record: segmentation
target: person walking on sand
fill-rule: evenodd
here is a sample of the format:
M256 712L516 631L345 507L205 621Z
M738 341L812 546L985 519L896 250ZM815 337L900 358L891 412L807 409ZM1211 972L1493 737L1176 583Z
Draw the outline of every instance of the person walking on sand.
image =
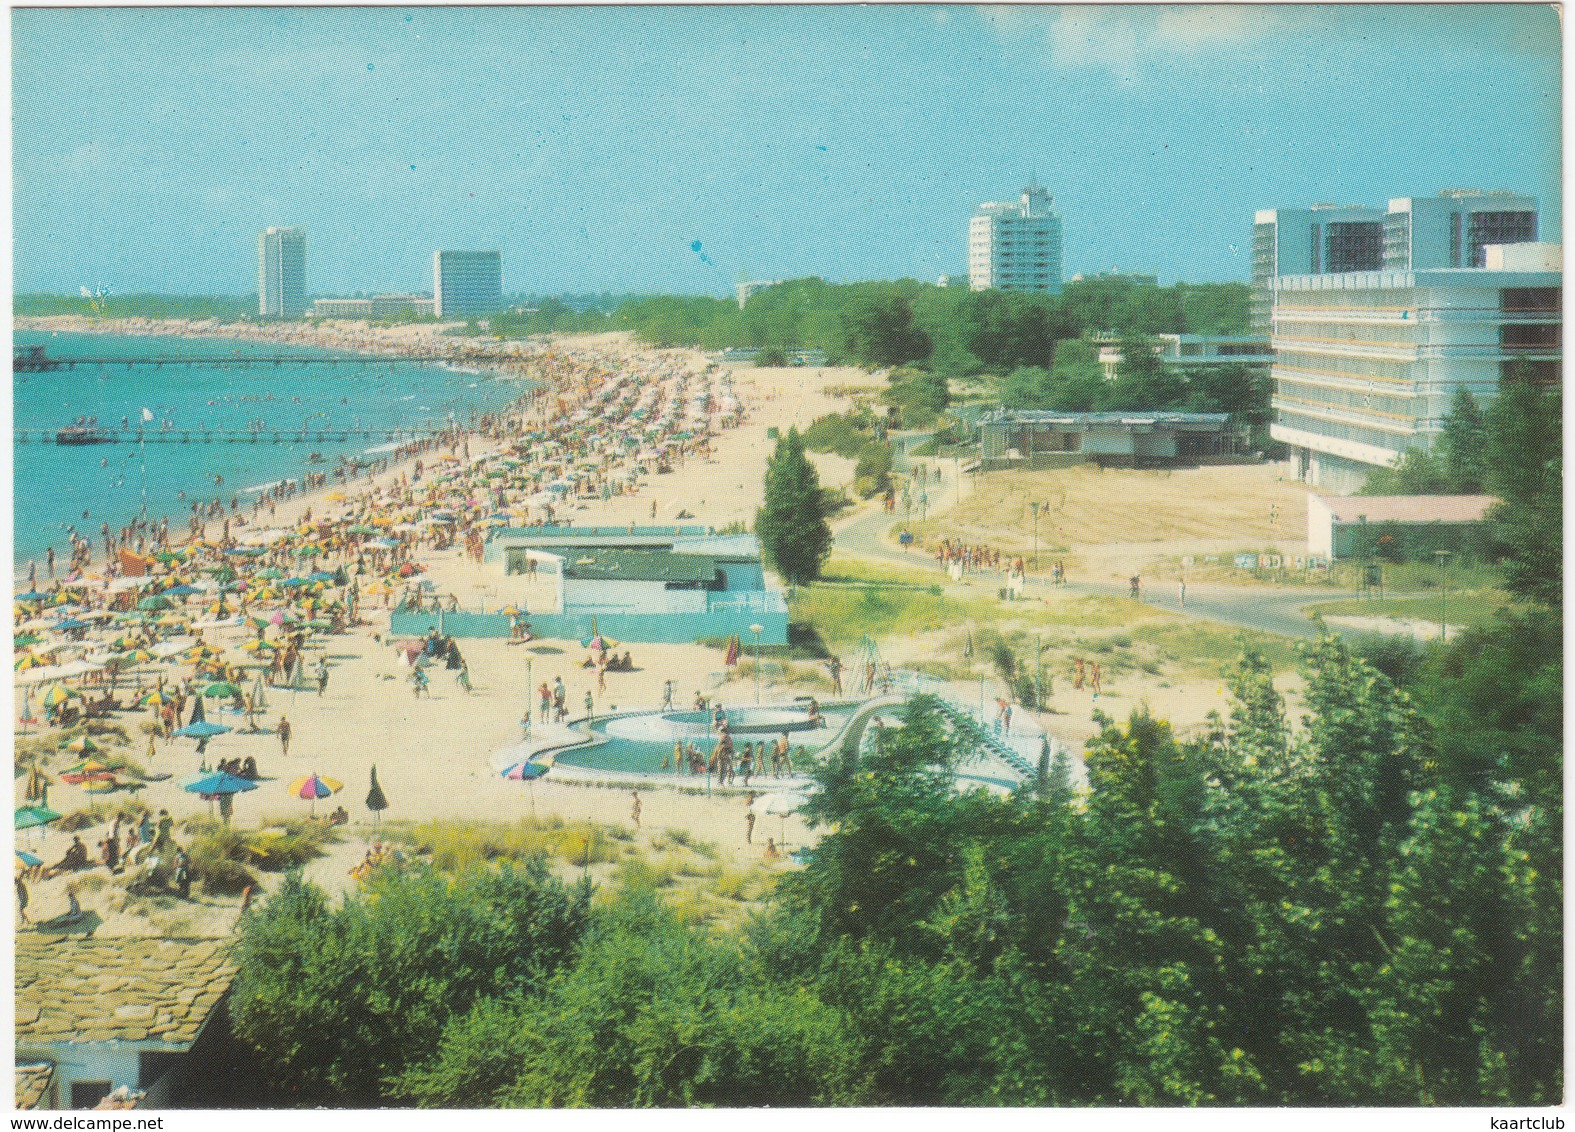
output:
M281 745L283 757L288 757L292 733L292 728L286 717L281 715L276 730Z
M1090 680L1091 689L1096 697L1101 693L1101 671L1099 662L1095 661L1092 665Z
M459 670L456 676L456 680L460 687L464 690L467 695L471 693L472 689L467 661L462 660Z
M746 844L752 844L752 835L757 819L756 814L752 808L746 811Z
M1085 663L1083 659L1079 657L1075 659L1074 684L1074 690L1083 690L1085 682Z
M636 830L640 829L641 823L642 801L637 791L631 791L632 804L631 815L632 823Z
M665 712L674 710L674 698L675 688L674 681L670 679L664 682L663 693L663 698L661 710Z
M1183 579L1178 582L1179 607L1184 609L1186 600L1186 581Z
M329 675L326 657L320 658L316 670L316 675L318 694L320 698L324 695Z

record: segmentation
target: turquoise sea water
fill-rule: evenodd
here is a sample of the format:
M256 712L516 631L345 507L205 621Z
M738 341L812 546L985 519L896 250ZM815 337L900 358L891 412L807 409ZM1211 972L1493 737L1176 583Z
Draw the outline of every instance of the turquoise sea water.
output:
M452 420L463 424L522 395L524 383L426 365L390 363L376 366L271 366L240 369L212 366L85 368L13 376L14 425L18 429L56 429L86 415L107 426L139 421L144 407L155 414L150 433L168 419L176 430L246 429L251 421L264 420L269 430L298 430L302 427L438 428ZM150 517L169 516L172 535L183 528L192 501L239 497L244 511L260 489L283 478L297 479L313 467L307 459L315 451L327 460L315 470L327 470L341 453L348 457L384 447L380 438L345 442L55 445L13 442L15 565L20 572L34 559L43 582L45 548L53 544L58 560L68 557L68 525L101 548L101 523L117 531L146 505ZM52 357L296 355L325 352L255 342L17 331L17 346L43 345Z

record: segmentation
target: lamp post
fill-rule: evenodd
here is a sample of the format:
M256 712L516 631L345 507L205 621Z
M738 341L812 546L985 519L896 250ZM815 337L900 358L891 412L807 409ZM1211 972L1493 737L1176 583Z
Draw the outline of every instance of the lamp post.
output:
M750 631L754 634L755 641L756 677L757 706L761 705L761 679L760 656L760 637L764 627L756 623L749 626Z
M1434 552L1439 564L1441 572L1441 578L1440 597L1441 601L1440 612L1440 619L1441 641L1447 642L1447 562L1453 551L1445 549L1439 549Z
M1039 501L1032 501L1031 503L1033 534L1033 543L1032 566L1037 572L1038 566L1037 554L1038 550L1037 519L1039 511Z

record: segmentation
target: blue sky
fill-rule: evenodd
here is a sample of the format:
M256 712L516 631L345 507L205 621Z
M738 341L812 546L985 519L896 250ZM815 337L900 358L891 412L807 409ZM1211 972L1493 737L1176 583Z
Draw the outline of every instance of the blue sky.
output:
M16 289L243 294L255 289L257 229L273 223L307 227L311 292L429 288L434 248L502 248L506 291L614 290L726 293L738 278L927 278L964 269L966 221L977 202L1013 197L1032 173L1050 189L1065 220L1065 274L1118 267L1192 281L1247 279L1252 210L1325 201L1374 204L1449 187L1509 188L1542 197L1544 239L1558 239L1560 28L1549 6L1395 6L208 9L12 10Z

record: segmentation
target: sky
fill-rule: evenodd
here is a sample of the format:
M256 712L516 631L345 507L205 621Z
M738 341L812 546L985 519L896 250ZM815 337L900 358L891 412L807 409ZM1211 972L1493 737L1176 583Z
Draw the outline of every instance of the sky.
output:
M1369 204L1456 187L1505 188L1541 197L1543 238L1559 239L1561 29L1547 5L821 7L12 9L14 285L18 291L246 294L256 290L257 232L268 224L305 226L311 294L430 289L434 249L501 249L507 293L612 292L728 293L738 280L820 276L834 281L964 274L968 217L981 201L1012 199L1032 177L1049 189L1064 220L1064 275L1118 269L1195 282L1248 279L1253 210L1325 202Z

